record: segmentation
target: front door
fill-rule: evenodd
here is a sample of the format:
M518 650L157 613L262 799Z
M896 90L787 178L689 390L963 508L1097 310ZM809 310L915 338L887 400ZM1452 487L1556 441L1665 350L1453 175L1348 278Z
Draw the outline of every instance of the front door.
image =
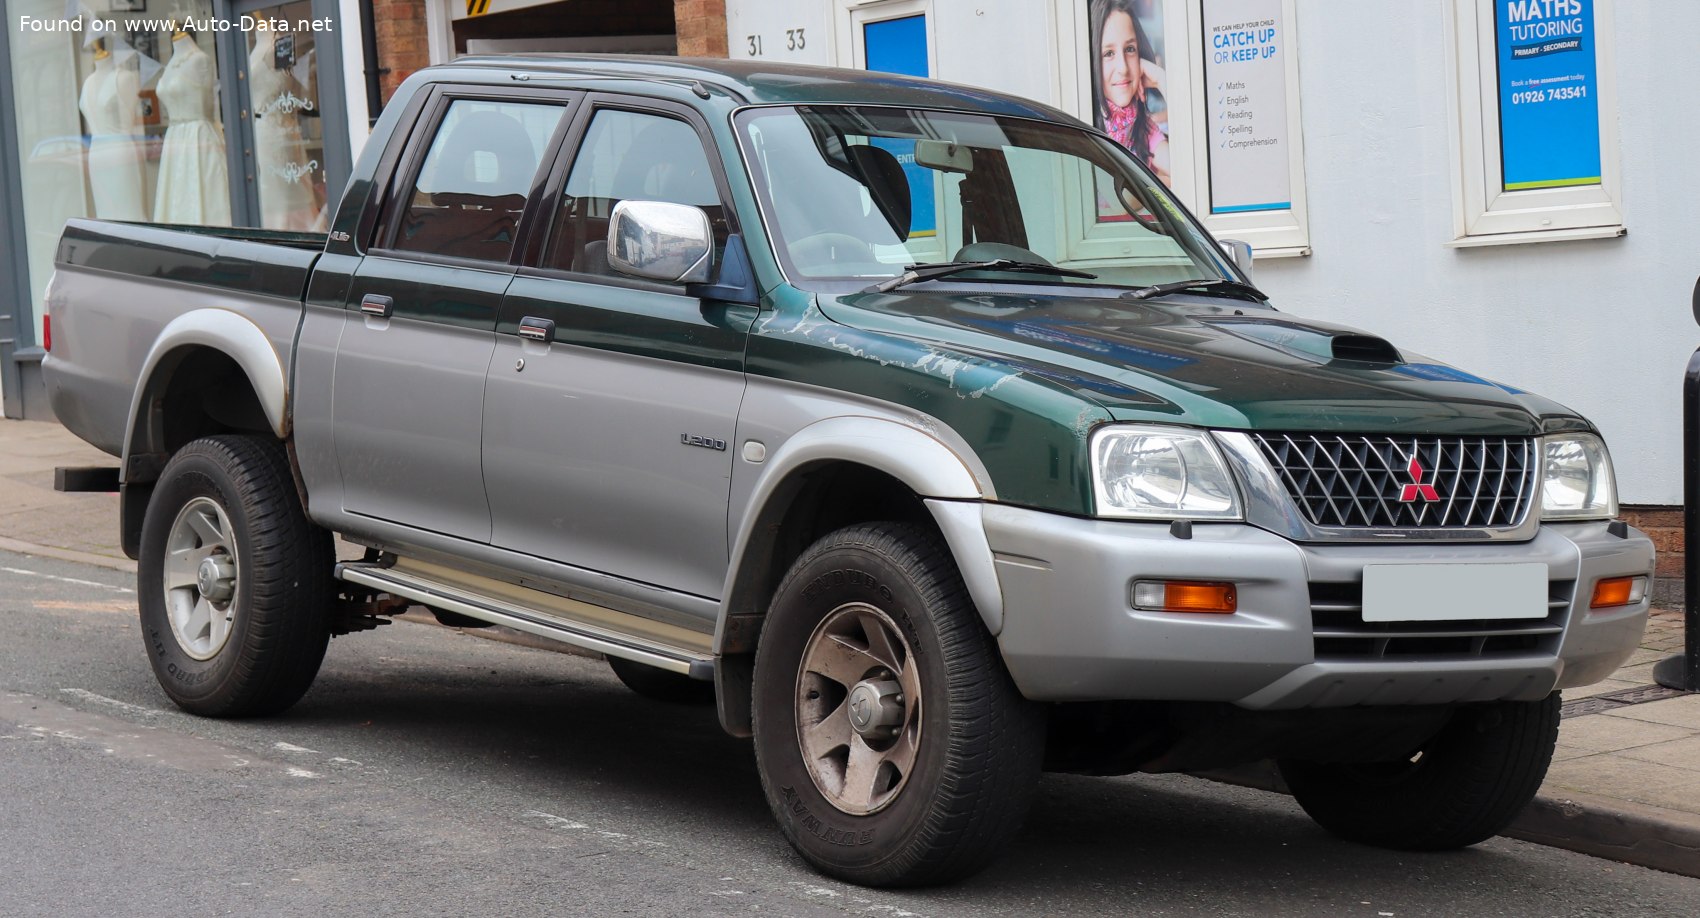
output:
M377 244L363 260L351 282L347 308L352 311L338 348L334 382L333 437L349 512L479 542L491 540L491 521L482 472L481 439L485 380L495 346L495 325L503 296L513 277L513 256L526 207L568 111L565 99L539 100L445 95L435 102L433 141L404 174L413 176L392 199Z
M605 243L610 212L621 199L658 200L704 207L723 246L729 214L702 135L688 113L658 104L604 99L579 115L575 158L552 182L551 227L531 268L522 268L505 297L484 404L484 478L494 519L494 545L683 593L718 599L728 565L728 506L736 418L744 387L743 350L753 310L699 299L682 288L621 276L609 269ZM520 336L526 318L530 335L552 323L550 344Z

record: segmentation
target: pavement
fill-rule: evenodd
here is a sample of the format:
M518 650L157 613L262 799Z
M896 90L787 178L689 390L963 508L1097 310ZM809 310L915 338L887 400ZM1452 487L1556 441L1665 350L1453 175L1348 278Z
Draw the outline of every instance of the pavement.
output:
M1700 877L1700 694L1672 694L1656 687L1651 672L1654 662L1683 649L1683 624L1680 609L1655 608L1639 649L1604 683L1564 692L1565 708L1555 758L1538 797L1506 834L1513 837L1693 877ZM135 566L119 549L116 494L62 494L52 490L55 466L116 465L116 460L80 441L57 424L0 419L0 549L134 572ZM1271 766L1236 770L1227 780L1269 789L1282 790Z

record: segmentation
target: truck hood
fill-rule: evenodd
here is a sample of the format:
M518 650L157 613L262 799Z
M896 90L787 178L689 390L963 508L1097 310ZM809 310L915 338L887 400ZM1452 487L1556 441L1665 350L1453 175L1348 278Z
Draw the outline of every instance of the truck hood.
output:
M978 288L973 290L868 292L820 297L819 308L831 321L867 331L921 340L1070 389L1097 402L1118 419L1177 422L1217 428L1447 434L1522 435L1589 428L1587 422L1557 403L1414 354L1365 331L1304 320L1250 303L1190 297L1144 302L1115 297L1072 297Z

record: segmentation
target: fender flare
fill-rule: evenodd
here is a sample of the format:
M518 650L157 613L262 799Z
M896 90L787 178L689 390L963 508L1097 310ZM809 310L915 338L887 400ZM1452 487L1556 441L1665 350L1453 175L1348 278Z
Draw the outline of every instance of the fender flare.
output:
M261 329L249 319L229 310L214 308L200 308L177 316L162 329L146 359L130 407L123 453L127 465L145 419L141 416L147 402L158 391L155 376L161 364L174 353L188 347L201 346L220 352L234 360L243 371L254 389L272 431L282 440L288 436L287 383L283 366L276 351Z
M889 419L869 416L841 416L816 421L791 436L766 460L733 543L730 566L714 640L715 654L721 654L731 616L763 613L753 606L761 559L751 557L751 549L761 540L760 529L776 524L787 496L785 490L807 467L830 462L850 462L870 467L897 479L922 499L941 531L983 620L994 636L1001 630L1004 604L991 553L980 520L980 502L996 498L989 476L974 456L965 457L928 432Z

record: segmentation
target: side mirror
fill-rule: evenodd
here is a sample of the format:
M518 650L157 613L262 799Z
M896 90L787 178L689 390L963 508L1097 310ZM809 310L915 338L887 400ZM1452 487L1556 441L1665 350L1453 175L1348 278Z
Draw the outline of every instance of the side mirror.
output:
M611 267L622 274L669 283L704 283L709 279L713 250L712 230L707 214L699 207L658 201L626 200L616 204L611 216L607 239L607 256Z
M1234 239L1220 239L1218 245L1248 281L1252 278L1253 258L1253 249L1249 243Z

